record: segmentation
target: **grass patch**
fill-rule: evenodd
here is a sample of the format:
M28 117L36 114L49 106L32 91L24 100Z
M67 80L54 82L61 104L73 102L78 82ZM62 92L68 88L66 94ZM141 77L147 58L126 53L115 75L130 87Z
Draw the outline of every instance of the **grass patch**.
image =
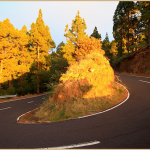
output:
M81 86L79 83L79 87L82 92L88 92L92 87L92 85L87 85Z
M77 97L73 97L72 100L73 101L66 100L65 103L62 104L58 102L54 102L53 98L49 97L39 108L37 112L36 110L35 117L43 118L48 121L54 122L55 121L59 121L73 118L77 118L81 116L87 115L105 110L112 107L116 105L126 98L127 94L127 92L122 86L117 84L117 83L112 84L113 94L111 95L101 97L89 98L83 98L81 95Z

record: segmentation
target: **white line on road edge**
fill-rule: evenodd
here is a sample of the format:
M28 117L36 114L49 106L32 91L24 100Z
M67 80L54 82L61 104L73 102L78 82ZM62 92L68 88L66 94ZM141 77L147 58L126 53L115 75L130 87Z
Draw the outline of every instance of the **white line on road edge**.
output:
M115 83L117 83L124 87L127 91L128 93L128 95L126 99L117 105L111 108L101 112L96 113L89 115L76 118L73 119L79 119L88 117L96 115L101 114L105 112L109 111L121 105L128 100L128 99L130 95L130 94L126 87L125 87L121 84L117 82ZM21 117L26 114L32 112L30 111L28 112L23 114L17 118L17 121L19 121L20 117ZM37 107L36 109L38 109ZM69 120L70 120L70 119L69 118Z
M76 118L74 119L79 119L88 117L96 115L101 114L105 112L109 111L121 105L127 101L130 95L130 94L126 87L125 87L121 84L117 82L115 83L117 83L124 87L127 91L128 93L128 95L126 99L117 105L109 109L105 110L101 112L96 113L89 115Z
M27 102L30 103L35 102L33 101L29 101L31 102Z
M3 110L11 108L12 107L9 107L1 109L0 110Z
M114 76L121 77L117 75L116 75Z
M98 141L92 141L94 142L82 143L77 144L66 146L55 147L43 148L39 148L42 149L61 149L74 148L88 146L97 144L101 143Z
M15 101L26 99L36 97L44 95L45 95L47 94L44 94L40 95L31 97L23 98L15 100L6 101L4 102L0 102L1 103L3 103Z
M141 80L138 80L142 82L150 83L150 82Z
M25 113L21 115L17 118L17 120L18 122L20 118L26 114L31 112L32 110L30 111ZM35 110L39 108L37 108L33 110Z
M140 76L132 75L122 74L118 74L120 75L124 75L137 77L150 78L150 77Z

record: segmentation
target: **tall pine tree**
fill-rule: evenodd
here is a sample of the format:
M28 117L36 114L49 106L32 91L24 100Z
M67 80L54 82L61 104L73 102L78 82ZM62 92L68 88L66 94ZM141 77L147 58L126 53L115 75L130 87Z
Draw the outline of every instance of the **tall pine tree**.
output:
M76 15L74 20L72 20L71 29L68 28L68 25L66 25L65 33L64 35L66 38L67 42L63 48L63 52L65 53L64 56L68 61L69 64L73 64L77 59L76 57L75 59L75 51L78 51L79 47L78 48L77 43L79 39L83 39L87 35L85 31L86 28L87 30L87 28L84 18L82 19L79 14L79 10L77 14L78 15Z
M139 9L141 13L141 20L139 21L143 22L143 23L145 26L145 30L147 30L148 36L147 43L150 44L150 2L148 1L138 1L137 4Z
M41 9L39 11L38 18L36 19L36 23L32 23L31 25L30 36L30 40L32 47L33 48L29 48L32 50L32 56L37 63L37 94L39 94L39 82L40 68L41 70L46 67L43 66L46 66L46 58L49 54L48 53L50 50L52 45L51 44L52 39L51 36L49 28L46 24L46 27L45 24L43 20L43 17Z
M134 25L135 23L133 18L135 13L135 4L134 2L130 2L120 1L119 4L118 4L113 17L113 33L116 43L117 41L118 53L121 57L124 51L124 47L123 49L125 42L124 44L124 40L125 38L127 42L126 47L129 54L130 49L129 48L131 44L130 43L134 44L133 43L133 37L132 39L134 32Z
M14 28L14 26L10 23L9 19L7 19L3 21L4 29L4 35L6 35L2 37L5 42L3 43L2 50L3 56L4 56L1 62L2 66L1 68L3 76L3 78L6 82L7 79L9 82L9 88L11 85L11 80L16 78L17 77L18 67L18 62L17 58L18 54L18 42L19 34L19 30ZM5 53L5 57L4 55Z

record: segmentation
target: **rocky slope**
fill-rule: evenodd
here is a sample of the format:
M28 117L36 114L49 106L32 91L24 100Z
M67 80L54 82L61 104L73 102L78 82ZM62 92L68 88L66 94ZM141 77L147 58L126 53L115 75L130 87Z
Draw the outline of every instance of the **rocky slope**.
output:
M150 46L146 46L142 48L138 51L126 58L115 68L115 71L121 72L125 72L135 74L150 74Z

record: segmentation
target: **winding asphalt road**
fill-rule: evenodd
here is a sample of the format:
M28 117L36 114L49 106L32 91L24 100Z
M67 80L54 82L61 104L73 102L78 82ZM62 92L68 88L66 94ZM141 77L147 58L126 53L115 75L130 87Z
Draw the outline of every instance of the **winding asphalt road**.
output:
M108 148L150 148L150 78L132 76L120 74L117 74L126 86L130 93L130 97L126 102L112 110L96 115L84 118L78 119L73 119L65 121L52 123L40 124L17 124L16 121L19 116L24 113L36 108L44 99L45 95L40 96L32 98L24 99L10 102L0 103L0 149L5 148L9 149L14 148L23 148L27 149L32 148L53 148L65 146L73 146L68 148L93 149Z

